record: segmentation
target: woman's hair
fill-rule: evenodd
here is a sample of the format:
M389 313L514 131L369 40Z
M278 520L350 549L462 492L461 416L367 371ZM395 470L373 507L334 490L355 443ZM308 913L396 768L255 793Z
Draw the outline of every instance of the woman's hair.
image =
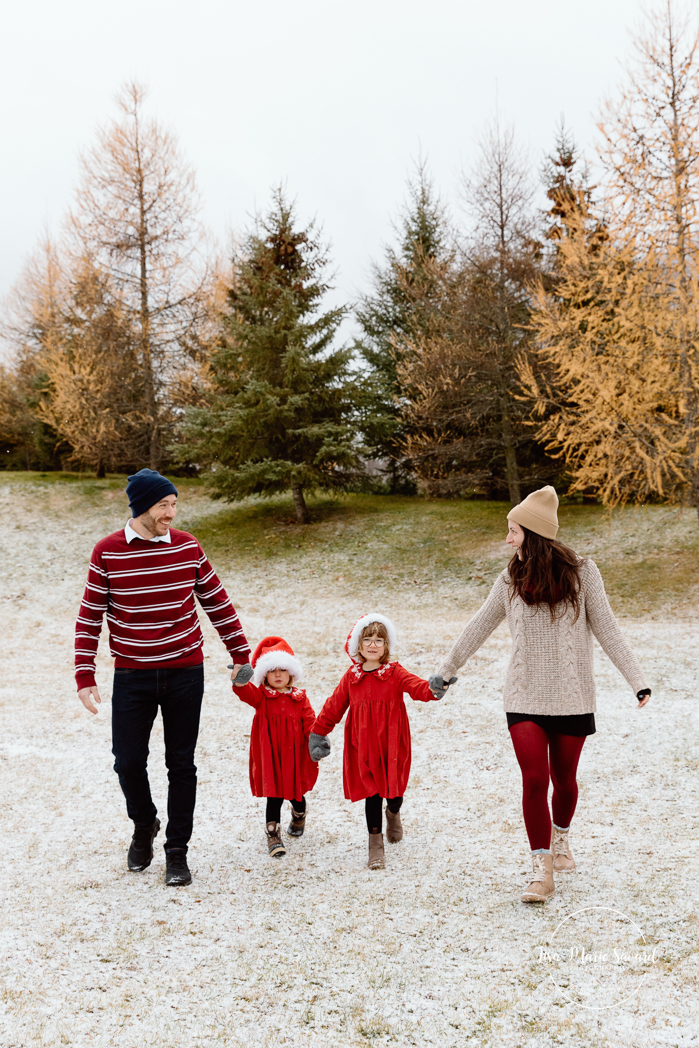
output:
M509 574L510 600L517 594L527 605L547 604L553 622L556 604L563 603L573 609L576 621L580 612L580 559L573 549L556 540L546 538L522 526L524 538L520 548L521 558L515 553L508 565Z
M365 657L361 654L361 645L364 640L375 635L384 640L384 651L379 661L380 665L388 662L390 657L389 648L389 639L387 630L384 624L379 622L372 622L363 628L358 639L357 648L357 657L362 663L366 661Z

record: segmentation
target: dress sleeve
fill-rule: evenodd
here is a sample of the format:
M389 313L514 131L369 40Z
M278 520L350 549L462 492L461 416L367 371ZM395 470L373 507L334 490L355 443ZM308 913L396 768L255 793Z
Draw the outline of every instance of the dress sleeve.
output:
M320 713L316 719L311 729L312 734L328 735L340 721L349 707L349 687L348 674L345 674L331 696L326 700Z
M241 686L237 686L233 683L233 691L242 701L256 709L260 707L263 698L261 689L249 682Z
M466 626L439 670L440 675L448 681L471 655L475 653L506 616L507 583L503 575L500 575L493 586L487 599L480 609Z
M303 731L304 737L307 739L312 732L316 716L314 711L306 695L303 700L302 712L301 712Z
M397 667L400 676L397 683L404 693L406 693L415 701L438 701L436 696L431 692L427 681L420 677L411 673L401 666Z
M649 687L637 658L630 648L610 607L601 575L596 564L587 560L584 569L584 579L585 609L588 622L594 635L607 655L633 689L635 694Z

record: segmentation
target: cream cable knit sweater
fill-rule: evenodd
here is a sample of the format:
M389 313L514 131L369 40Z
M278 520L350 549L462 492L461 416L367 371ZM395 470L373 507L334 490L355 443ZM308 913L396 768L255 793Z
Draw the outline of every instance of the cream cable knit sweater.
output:
M593 561L585 559L580 566L581 585L579 618L574 623L574 614L569 607L552 622L548 606L528 606L516 595L511 603L507 568L500 574L483 606L467 625L438 672L448 680L483 643L506 617L513 643L504 692L504 707L506 712L546 715L573 715L594 712L596 708L593 668L593 635L636 693L647 687L640 665L625 639L610 607L599 570Z

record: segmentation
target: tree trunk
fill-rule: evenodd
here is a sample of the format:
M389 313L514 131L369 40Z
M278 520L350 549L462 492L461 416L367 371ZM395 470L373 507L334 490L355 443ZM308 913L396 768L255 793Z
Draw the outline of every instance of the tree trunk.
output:
M691 480L691 500L699 518L699 465L696 460L699 455L699 448L695 452L695 460L691 467L690 465L691 472L690 476Z
M144 177L141 165L138 120L136 120L136 140L139 216L140 293L140 312L142 364L144 371L144 382L145 404L148 432L148 445L149 468L157 471L160 467L160 445L153 369L152 348L150 339L151 331L149 303L148 256L148 223L145 200Z
M104 463L101 459L97 465L96 475L98 479L103 479L106 475L106 471Z
M153 470L160 470L161 459L160 430L156 421L151 432L149 454L149 459L150 463L149 468Z
M506 398L503 394L500 399L503 444L505 456L506 476L510 501L513 506L521 502L520 484L514 438L509 412L509 406Z
M306 524L310 523L310 519L303 492L303 486L299 484L292 486L292 491L295 510L298 523L302 524Z
M391 458L391 473L390 486L389 490L390 494L396 494L398 489L397 474L397 462L395 458Z

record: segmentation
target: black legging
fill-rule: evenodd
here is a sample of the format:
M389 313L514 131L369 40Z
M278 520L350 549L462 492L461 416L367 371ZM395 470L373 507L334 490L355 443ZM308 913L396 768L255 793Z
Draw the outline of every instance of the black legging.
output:
M382 833L382 800L381 795L377 794L366 798L365 803L365 810L368 832L374 831ZM392 814L396 814L400 809L403 801L403 797L387 798L387 805L388 809Z
M281 808L284 798L267 798L266 805L266 823L276 823L280 822L281 814ZM294 810L299 813L305 812L306 806L306 801L304 796L299 800L291 800L291 804Z

